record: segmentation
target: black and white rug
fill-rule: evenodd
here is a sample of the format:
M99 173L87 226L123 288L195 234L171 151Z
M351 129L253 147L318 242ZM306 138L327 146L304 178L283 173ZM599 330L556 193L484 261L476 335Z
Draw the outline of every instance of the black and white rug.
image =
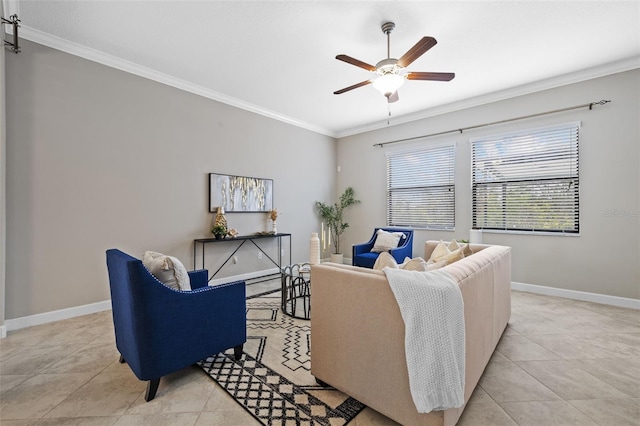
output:
M248 337L241 360L235 361L231 350L199 362L199 366L217 382L263 425L344 425L356 416L365 406L361 403L332 388L318 386L310 372L310 322L283 315L280 309L280 292L247 300L247 331Z

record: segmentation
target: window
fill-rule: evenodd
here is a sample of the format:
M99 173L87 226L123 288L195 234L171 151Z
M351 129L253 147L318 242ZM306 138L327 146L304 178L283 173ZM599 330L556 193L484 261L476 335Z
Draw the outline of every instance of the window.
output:
M580 123L571 123L559 126L471 140L472 146L472 213L473 227L479 229L517 231L533 231L579 233L579 181L578 152Z
M455 225L454 145L436 147L407 152L395 152L387 153L387 221L389 226L402 226L446 230L453 230Z

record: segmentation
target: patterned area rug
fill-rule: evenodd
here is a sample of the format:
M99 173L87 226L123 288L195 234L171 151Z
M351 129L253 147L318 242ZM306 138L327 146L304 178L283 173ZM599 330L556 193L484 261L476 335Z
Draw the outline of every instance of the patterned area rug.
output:
M197 364L227 391L240 404L264 425L344 425L356 416L365 406L361 403L332 388L319 386L310 372L310 321L294 319L281 313L280 306L280 292L247 300L247 331L248 337L241 360L235 361L233 357L233 349L201 361Z

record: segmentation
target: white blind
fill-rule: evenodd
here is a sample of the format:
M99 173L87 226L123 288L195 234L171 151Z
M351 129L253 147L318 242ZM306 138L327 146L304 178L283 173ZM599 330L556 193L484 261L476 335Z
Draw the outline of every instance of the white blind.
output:
M444 146L405 152L387 152L387 221L389 226L402 226L420 228L453 230L455 225L455 200L454 167L455 149L454 145Z
M524 131L515 134L501 135L471 140L472 146L472 210L473 228L519 231L533 231L579 233L579 121L548 128Z

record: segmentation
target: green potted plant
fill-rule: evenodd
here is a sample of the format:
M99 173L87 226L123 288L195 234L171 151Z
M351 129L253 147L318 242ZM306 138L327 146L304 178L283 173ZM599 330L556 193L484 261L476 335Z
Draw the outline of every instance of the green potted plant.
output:
M214 235L216 239L220 239L224 237L227 233L227 227L221 224L217 224L212 227L211 231Z
M340 235L349 227L348 223L344 221L344 210L353 205L361 203L355 197L353 187L347 187L340 197L338 202L333 204L327 204L317 201L315 205L319 215L326 224L329 234L329 240L333 245L332 261L342 264L342 253L340 250Z

